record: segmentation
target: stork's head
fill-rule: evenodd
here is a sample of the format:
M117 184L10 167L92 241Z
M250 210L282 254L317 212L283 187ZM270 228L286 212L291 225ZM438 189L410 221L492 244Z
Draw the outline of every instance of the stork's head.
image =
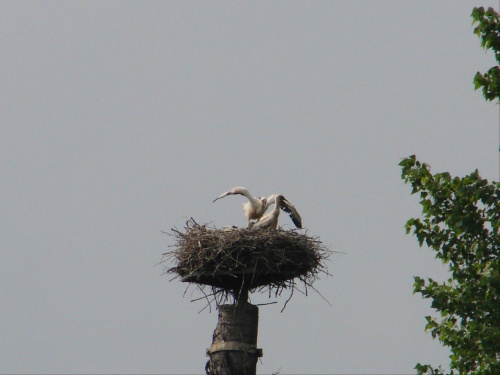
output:
M280 194L276 196L275 202L277 206L282 206L280 205L284 202L287 202L288 204L288 202L284 196Z
M259 200L261 201L262 205L266 206L267 204L267 198L265 197L260 197Z

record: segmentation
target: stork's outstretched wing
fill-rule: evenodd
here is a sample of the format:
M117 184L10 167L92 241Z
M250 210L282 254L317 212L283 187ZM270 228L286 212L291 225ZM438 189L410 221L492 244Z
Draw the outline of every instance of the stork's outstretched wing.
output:
M300 215L293 204L292 204L285 198L283 198L281 205L281 209L287 213L288 213L293 222L298 229L302 228L302 220Z

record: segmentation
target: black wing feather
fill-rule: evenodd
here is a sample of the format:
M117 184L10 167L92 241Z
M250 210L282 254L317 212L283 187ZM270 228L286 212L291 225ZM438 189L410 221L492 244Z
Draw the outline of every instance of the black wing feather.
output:
M280 207L282 210L288 214L293 222L298 229L302 228L302 223L301 218L297 211L296 211L294 206L287 200L283 196L283 203ZM289 208L292 206L293 210Z

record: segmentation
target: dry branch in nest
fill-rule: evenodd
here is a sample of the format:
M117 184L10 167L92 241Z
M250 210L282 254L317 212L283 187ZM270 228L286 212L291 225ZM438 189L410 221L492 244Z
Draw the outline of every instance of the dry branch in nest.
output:
M210 294L218 303L232 295L237 299L246 298L247 293L256 291L265 292L277 296L285 289L290 289L292 294L297 285L297 281L301 282L306 292L321 273L328 275L325 263L331 253L318 239L299 233L295 230L251 230L244 228L227 228L219 229L198 224L192 219L186 223L185 233L173 228L170 234L176 239L175 250L165 253L162 262L170 260L176 265L170 268L165 266L165 273L176 274L182 281L199 284L201 291L207 285L212 288Z

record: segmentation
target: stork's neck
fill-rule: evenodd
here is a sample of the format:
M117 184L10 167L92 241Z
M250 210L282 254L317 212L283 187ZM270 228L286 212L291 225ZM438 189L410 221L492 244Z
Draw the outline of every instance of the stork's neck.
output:
M279 215L280 205L281 207L282 200L281 196L277 196L275 200L275 206L273 212L275 215Z
M267 197L267 201L268 205L274 204L277 196L279 194L274 194Z
M260 199L254 197L247 192L248 193L244 194L249 200L253 207L254 206L260 206L262 202L261 201Z

